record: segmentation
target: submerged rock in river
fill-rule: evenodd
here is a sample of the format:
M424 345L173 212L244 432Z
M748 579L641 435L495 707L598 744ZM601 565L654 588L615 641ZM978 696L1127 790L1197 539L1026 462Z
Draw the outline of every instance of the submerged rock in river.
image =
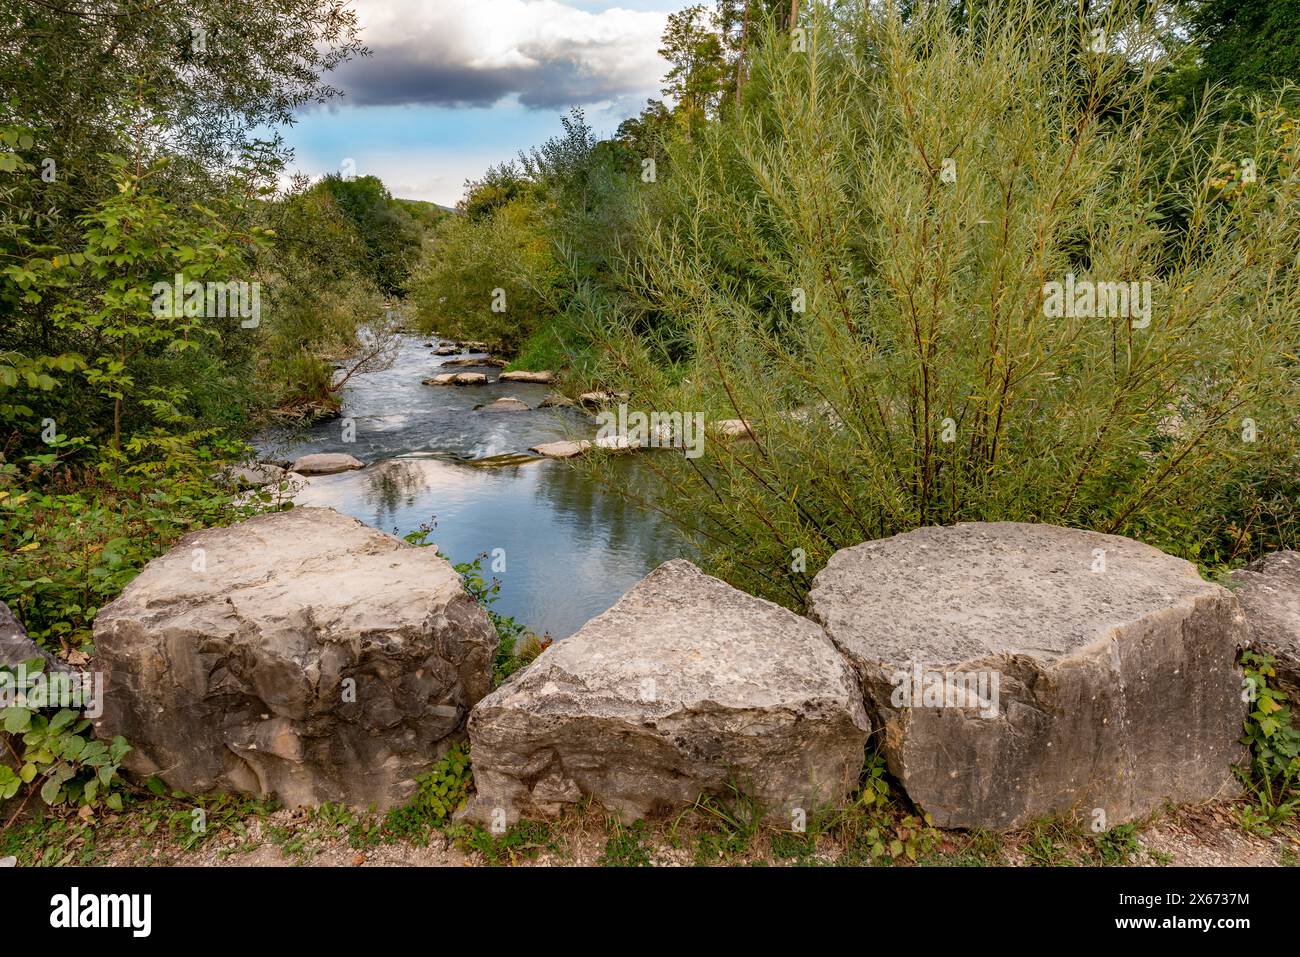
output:
M501 397L489 403L476 406L474 410L489 413L532 411L526 403L512 397Z

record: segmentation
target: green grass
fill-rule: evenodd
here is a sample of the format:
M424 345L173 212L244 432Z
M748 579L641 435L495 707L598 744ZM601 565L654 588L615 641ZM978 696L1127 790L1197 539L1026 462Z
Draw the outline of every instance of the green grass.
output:
M519 369L533 371L550 370L559 373L570 370L579 371L592 366L594 359L589 342L575 327L566 315L558 315L544 322L521 343L516 356L507 368L511 370Z
M515 865L525 860L533 860L543 851L557 849L549 823L531 821L520 821L498 836L478 825L452 824L448 829L448 834L464 854L478 853L491 866Z
M649 866L651 862L651 853L645 842L647 835L647 827L644 821L637 821L627 826L612 817L608 824L608 837L599 862L603 867L632 867Z

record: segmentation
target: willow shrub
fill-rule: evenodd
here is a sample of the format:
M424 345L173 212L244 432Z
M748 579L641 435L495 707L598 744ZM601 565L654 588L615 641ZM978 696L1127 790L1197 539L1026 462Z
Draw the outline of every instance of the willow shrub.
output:
M660 479L649 505L670 515L693 537L708 568L740 586L798 606L814 574L838 548L926 525L998 520L1047 522L1131 535L1205 563L1239 559L1255 548L1295 542L1300 216L1296 124L1278 103L1228 127L1206 112L1182 127L1158 103L1152 84L1162 67L1140 23L1068 22L1012 2L980 24L959 24L938 13L903 19L882 5L814 6L805 16L806 42L770 27L751 65L742 110L671 146L670 175L646 196L636 226L638 246L623 264L620 295L586 317L603 362L591 384L628 389L631 410L685 411L750 422L755 442L709 437L702 459L661 452L643 456ZM1048 283L1066 281L1150 284L1150 315L1048 315Z
M538 200L529 195L511 200L478 221L465 216L451 217L441 225L433 240L433 251L411 276L409 300L414 306L419 329L448 337L485 341L494 350L514 352L551 311L550 302L564 275Z

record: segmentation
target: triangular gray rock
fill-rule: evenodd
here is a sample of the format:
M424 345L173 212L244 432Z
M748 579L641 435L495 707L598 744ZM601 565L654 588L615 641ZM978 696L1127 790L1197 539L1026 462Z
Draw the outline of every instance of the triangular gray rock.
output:
M38 647L30 638L22 625L4 602L0 602L0 665L7 665L15 668L38 657L46 662L46 672L53 671L69 672L73 670L64 662Z
M818 626L781 607L746 594L678 559L664 564L576 634L555 644L510 682L481 701L471 714L470 731L477 795L466 816L483 821L551 814L586 795L627 818L666 813L690 804L702 793L725 794L732 783L757 797L768 814L787 823L799 807L806 811L843 797L858 782L868 730L859 692L850 669Z

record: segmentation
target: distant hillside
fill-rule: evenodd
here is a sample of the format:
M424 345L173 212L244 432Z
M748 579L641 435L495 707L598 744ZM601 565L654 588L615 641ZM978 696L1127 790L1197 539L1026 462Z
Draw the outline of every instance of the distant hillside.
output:
M409 215L420 223L426 229L431 229L447 216L456 213L454 209L434 203L425 201L405 199L394 199L394 202L404 208Z

